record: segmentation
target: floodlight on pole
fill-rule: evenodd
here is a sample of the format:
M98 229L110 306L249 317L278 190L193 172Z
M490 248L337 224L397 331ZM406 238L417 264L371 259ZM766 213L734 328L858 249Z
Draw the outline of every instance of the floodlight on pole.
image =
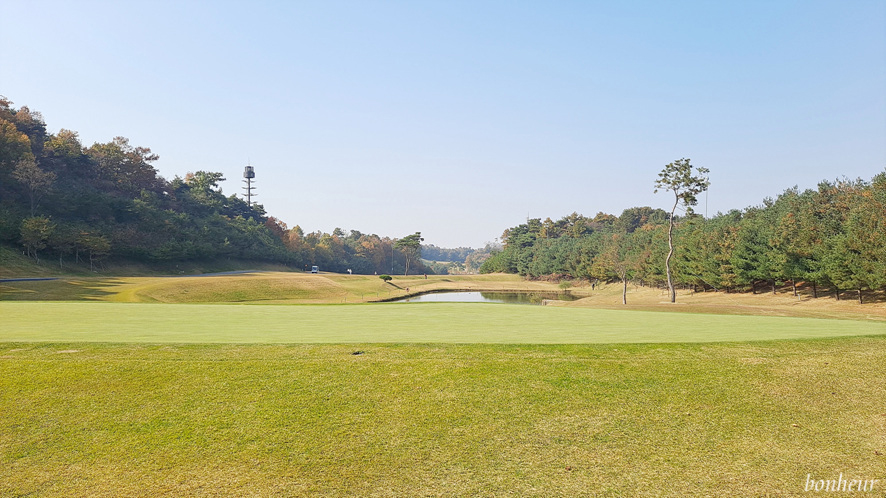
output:
M250 208L251 206L251 198L255 195L252 191L256 188L252 184L253 179L255 178L255 174L254 167L248 164L245 168L243 176L244 176L243 182L247 185L243 188L246 192L245 196L247 199L247 203Z

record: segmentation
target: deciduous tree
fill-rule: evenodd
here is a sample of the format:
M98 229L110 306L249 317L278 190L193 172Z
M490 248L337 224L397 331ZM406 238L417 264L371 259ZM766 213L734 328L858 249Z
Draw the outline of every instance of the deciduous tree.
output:
M21 235L21 243L25 246L28 256L34 257L35 261L39 261L38 251L46 248L48 239L50 238L55 227L48 217L30 217L23 220L20 231Z
M88 154L97 165L99 173L103 179L121 192L134 196L139 194L141 190L154 190L159 188L162 182L151 163L160 158L147 147L132 147L126 137L115 137L113 141L105 144L95 144L87 150Z
M43 195L47 193L56 179L55 173L45 171L40 168L33 159L27 159L18 162L11 175L24 186L27 190L30 203L30 213L31 217L36 216L36 209Z

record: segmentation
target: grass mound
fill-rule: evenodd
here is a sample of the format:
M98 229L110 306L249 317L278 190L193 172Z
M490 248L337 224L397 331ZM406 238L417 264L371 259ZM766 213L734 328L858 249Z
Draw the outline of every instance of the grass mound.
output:
M349 292L341 285L331 279L318 275L274 273L254 273L256 274L185 277L162 279L153 279L142 285L129 290L118 299L145 302L182 303L269 302L298 301L308 303L344 299Z

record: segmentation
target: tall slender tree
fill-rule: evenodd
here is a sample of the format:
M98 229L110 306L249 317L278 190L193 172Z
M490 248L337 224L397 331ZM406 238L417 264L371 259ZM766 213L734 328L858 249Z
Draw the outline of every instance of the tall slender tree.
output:
M400 249L404 255L406 260L404 276L408 274L410 261L411 259L416 260L420 258L421 250L421 242L424 240L421 236L420 231L413 234L406 236L396 241L395 248Z
M676 296L671 269L671 260L674 254L673 233L675 212L678 206L682 205L688 214L692 214L692 206L697 205L697 194L707 190L710 184L707 175L710 171L706 168L700 167L695 168L696 174L693 174L693 167L690 163L690 159L683 158L666 165L655 182L654 194L661 190L674 192L674 203L670 212L668 234L668 241L669 251L665 261L667 280L669 291L670 302L675 303Z

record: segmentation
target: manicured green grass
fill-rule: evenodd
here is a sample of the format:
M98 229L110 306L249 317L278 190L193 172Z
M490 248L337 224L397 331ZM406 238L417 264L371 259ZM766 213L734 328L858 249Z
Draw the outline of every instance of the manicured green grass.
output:
M0 302L0 314L3 318L0 341L186 343L450 343L547 344L744 341L886 334L886 323L877 321L839 320L784 317L706 315L666 312L624 311L555 307L464 303L426 303L347 305L182 305L103 303Z
M807 477L880 479L877 496L886 488L886 338L846 338L733 344L550 345L142 345L1 343L0 361L0 496L308 495L399 496L734 496L801 495Z

